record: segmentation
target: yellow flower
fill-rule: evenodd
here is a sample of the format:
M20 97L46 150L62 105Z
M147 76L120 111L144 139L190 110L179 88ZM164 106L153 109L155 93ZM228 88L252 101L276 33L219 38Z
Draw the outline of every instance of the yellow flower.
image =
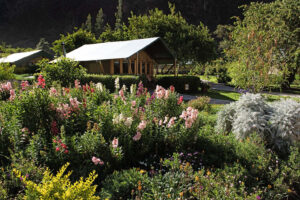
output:
M270 189L273 187L270 185L267 186L269 190Z
M142 190L142 186L140 184L138 187L139 192L140 191Z
M288 193L294 192L290 189L288 189Z
M198 180L199 182L199 177L197 175L195 178L196 183Z
M209 170L207 173L208 177L211 173Z
M180 197L183 197L183 192L181 192L179 193Z
M169 194L166 196L169 198L171 198L171 195Z
M146 173L146 171L144 170L140 170L141 175L142 174Z

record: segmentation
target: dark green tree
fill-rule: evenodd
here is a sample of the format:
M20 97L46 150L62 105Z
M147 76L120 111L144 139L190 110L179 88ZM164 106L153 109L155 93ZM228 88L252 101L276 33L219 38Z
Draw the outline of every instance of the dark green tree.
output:
M85 30L81 29L77 29L75 28L73 33L68 33L65 35L61 34L60 39L57 40L52 43L53 46L52 49L56 54L57 55L63 55L63 51L62 42L64 42L65 46L66 52L69 52L86 44L91 44L99 42L96 39L94 34Z
M156 37L161 37L167 44L181 62L193 61L198 62L205 62L215 57L215 48L214 41L209 32L208 28L201 23L198 26L190 24L184 19L180 13L175 11L175 6L170 4L170 14L164 14L163 11L157 9L153 10L150 10L148 15L137 16L132 13L131 17L128 20L128 24L127 26L123 24L122 29L116 30L107 29L101 34L100 38L102 41L123 40Z
M92 19L91 15L90 13L87 17L86 21L84 25L84 29L90 32L93 32Z
M104 22L104 16L102 8L100 8L97 14L95 22L94 29L96 36L100 36L100 35L104 30L105 29L104 25L105 27Z
M41 38L39 42L37 43L36 48L37 49L42 50L46 52L51 54L52 52L50 48L50 45L48 41L47 42L45 38Z
M115 30L117 30L121 28L122 27L122 23L123 9L122 11L123 7L123 0L118 0L118 4L117 11L115 14L116 21L115 24Z

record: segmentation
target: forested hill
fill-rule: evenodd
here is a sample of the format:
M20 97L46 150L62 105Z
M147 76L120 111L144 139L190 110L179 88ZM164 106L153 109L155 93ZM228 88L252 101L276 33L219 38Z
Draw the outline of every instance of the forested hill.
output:
M118 0L0 0L0 41L14 46L29 47L34 47L42 36L51 42L59 37L61 33L71 32L74 26L79 26L85 21L88 14L90 13L94 19L100 7L102 8L106 16L106 23L114 24L115 19L114 15L116 11ZM123 16L124 21L129 15L132 10L136 14L145 14L149 9L158 8L168 12L168 1L175 4L177 9L190 23L197 24L201 21L213 31L218 24L225 24L232 23L231 16L241 16L241 11L238 7L244 4L249 4L252 0L123 0ZM262 2L269 2L273 0L255 0Z

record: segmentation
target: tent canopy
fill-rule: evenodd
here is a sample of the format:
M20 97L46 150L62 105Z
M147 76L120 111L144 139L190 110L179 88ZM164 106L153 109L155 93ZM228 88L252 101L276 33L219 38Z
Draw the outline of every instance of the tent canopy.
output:
M152 37L154 38L139 39L135 40L123 41L111 42L92 44L84 45L79 48L67 53L66 57L74 60L79 62L90 61L96 61L116 59L126 59L137 53L142 50L149 54L158 64L168 64L174 62L175 57L162 40L158 37Z

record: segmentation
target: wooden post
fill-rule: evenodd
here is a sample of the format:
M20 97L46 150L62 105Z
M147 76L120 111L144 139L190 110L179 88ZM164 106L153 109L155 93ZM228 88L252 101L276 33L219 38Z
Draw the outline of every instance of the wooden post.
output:
M138 63L136 59L134 62L134 74L137 75L137 67Z
M123 60L121 59L119 60L120 68L120 74L123 74Z
M176 66L177 64L176 59L175 57L174 64L174 76L176 76Z
M145 72L146 76L148 74L147 67L148 69L148 64L146 60L145 65Z
M140 64L140 73L142 76L143 71L142 73L142 67L143 63L141 59Z
M99 61L100 69L101 73L105 74L104 68L103 65L101 61Z
M112 58L110 61L110 75L113 75L114 73L114 61Z
M128 59L128 74L132 74L131 63L131 59Z

